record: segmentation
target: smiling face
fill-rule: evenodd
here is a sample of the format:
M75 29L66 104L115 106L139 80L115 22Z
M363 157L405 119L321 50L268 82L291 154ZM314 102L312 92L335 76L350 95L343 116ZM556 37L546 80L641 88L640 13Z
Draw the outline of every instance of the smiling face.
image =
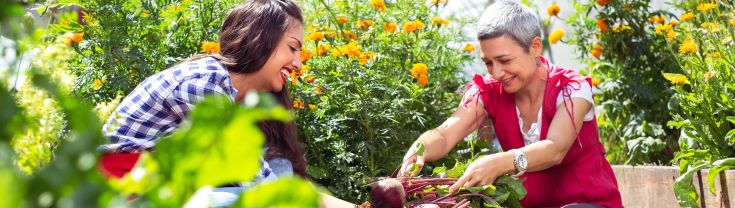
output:
M506 93L515 93L524 88L529 83L535 79L539 79L539 76L536 76L537 70L536 60L540 57L542 50L542 45L540 37L536 37L532 40L528 52L523 48L514 40L506 35L480 40L481 56L483 62L484 62L489 74L495 79L501 82Z
M276 45L271 55L265 63L262 68L255 72L254 76L261 77L264 82L262 88L265 90L275 92L280 92L292 71L301 69L301 62L300 53L303 43L303 26L300 24L290 27Z

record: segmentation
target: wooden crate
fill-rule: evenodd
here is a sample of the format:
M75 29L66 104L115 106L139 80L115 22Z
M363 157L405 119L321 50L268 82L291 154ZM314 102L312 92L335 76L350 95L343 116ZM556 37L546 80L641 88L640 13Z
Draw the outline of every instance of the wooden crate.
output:
M678 167L668 166L636 166L614 165L613 167L625 207L633 208L638 207L679 207L674 194L673 184L678 176ZM710 207L735 208L735 170L729 170L722 172L715 183L716 194L712 194L707 183L707 174L708 170L702 170L699 175L695 174L693 178L693 182L703 203L700 203L700 207ZM719 180L725 178L724 182Z

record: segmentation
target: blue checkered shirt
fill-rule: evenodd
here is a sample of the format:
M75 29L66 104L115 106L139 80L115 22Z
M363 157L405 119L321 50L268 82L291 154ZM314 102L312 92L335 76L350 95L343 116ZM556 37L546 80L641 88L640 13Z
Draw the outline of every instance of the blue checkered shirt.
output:
M111 142L100 146L98 150L105 153L136 153L151 150L159 138L168 135L180 125L194 105L208 95L221 94L227 95L233 102L237 91L232 85L229 74L223 65L214 58L208 57L180 64L153 75L142 82L127 96L121 102L114 113L110 117L102 129ZM265 161L261 158L263 166L258 178L268 180L275 176L270 169Z

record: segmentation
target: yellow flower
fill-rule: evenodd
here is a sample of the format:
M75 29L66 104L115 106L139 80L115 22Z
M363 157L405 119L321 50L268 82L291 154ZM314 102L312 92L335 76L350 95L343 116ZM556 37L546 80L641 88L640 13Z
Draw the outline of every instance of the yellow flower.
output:
M314 88L314 93L318 94L322 94L324 91L325 90L321 87L318 87Z
M314 110L312 109L316 108L316 105L312 104L308 104L309 108L309 109Z
M328 31L324 31L323 33L328 36L332 38L335 38L336 37L336 33L335 31L327 30Z
M672 20L668 23L673 26L677 26L681 23L680 22L676 20Z
M729 24L735 26L735 19L730 19L729 22Z
M666 33L666 39L669 40L674 40L678 35L678 33L674 32L676 31L670 30Z
M297 84L298 80L298 79L301 75L300 74L300 70L293 70L290 74L292 84L294 85Z
M716 4L712 3L702 3L698 5L697 5L696 9L703 12L706 12L712 9L716 8Z
M668 80L673 84L679 85L682 84L689 84L688 78L685 75L672 73L663 73L664 78Z
M592 79L592 83L591 83L593 87L599 85L601 82L601 80L597 79Z
M672 30L673 29L671 25L669 24L660 24L662 25L657 25L655 28L655 33L660 34L662 34L667 33L667 32Z
M412 64L411 74L414 78L418 79L420 75L424 75L428 73L428 67L426 64L422 63Z
M680 18L683 21L687 22L693 19L696 16L693 13L689 12L682 14Z
M630 26L626 25L617 25L619 26L615 26L613 29L614 32L623 32L627 30L631 30L632 28Z
M686 38L679 48L679 53L683 55L689 53L693 53L699 50L695 42L690 38Z
M304 80L308 83L313 83L315 82L315 78L312 76L314 75L308 74L304 76Z
M471 44L470 45L469 43L465 45L464 50L465 51L469 53L470 53L476 50L476 47Z
M336 18L337 22L342 23L346 23L348 20L346 17L340 16Z
M594 57L598 59L600 58L598 57L600 57L603 50L603 47L601 45L597 44L596 43L591 52Z
M220 45L218 42L206 41L204 43L203 41L201 48L204 52L211 53L219 53L220 51Z
M302 62L307 62L312 56L311 52L308 49L304 48L300 51L300 57Z
M423 27L423 23L421 21L417 20L411 22L410 21L405 23L404 24L402 28L403 32L409 33L412 32L419 30Z
M318 56L324 55L328 53L328 52L331 48L331 44L329 43L325 43L327 44L319 44L316 50L315 54Z
M319 41L324 39L324 34L321 32L314 32L310 34L305 38L308 40Z
M105 80L95 79L93 82L93 88L94 90L98 90L102 88L102 87L105 82Z
M366 30L370 28L373 24L373 21L369 20L357 20L355 24L358 29Z
M560 29L557 29L549 35L549 39L548 39L551 44L554 44L560 41L564 35L565 34L564 30Z
M713 59L721 58L721 53L716 51L716 52L711 53L706 56L709 58L715 58Z
M383 0L370 0L371 6L382 12L384 12L386 10L386 6Z
M446 19L445 19L438 17L435 17L431 18L431 20L432 24L436 26L446 25L450 22Z
M714 31L712 32L719 30L719 24L715 22L705 22L700 25L701 27L702 28L709 31Z
M717 72L713 71L709 71L705 73L704 76L705 80L707 81L712 78L715 74Z
M359 58L361 53L362 47L355 42L353 41L346 45L342 46L337 46L337 56L342 55L346 55L351 58L355 57ZM335 53L333 50L333 55L335 55Z
M609 26L608 25L604 19L598 19L597 21L597 25L601 32L604 33L608 31L609 30Z
M384 25L384 31L392 33L396 32L397 26L398 25L394 22L389 22Z
M423 87L427 85L428 83L428 76L426 74L422 74L422 76L421 74L418 80L419 84Z
M560 8L557 3L554 3L547 8L547 12L548 16L557 16L559 14L560 10Z

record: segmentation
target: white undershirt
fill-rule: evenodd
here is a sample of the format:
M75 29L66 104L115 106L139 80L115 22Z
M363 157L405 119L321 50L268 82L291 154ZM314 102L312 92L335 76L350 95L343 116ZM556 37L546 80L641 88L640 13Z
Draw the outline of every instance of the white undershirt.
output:
M592 91L590 85L584 80L579 82L580 87L576 87L577 83L570 83L568 87L570 91L570 98L582 98L588 101L592 106L589 111L585 115L583 121L585 122L590 121L594 118L595 112L594 103L592 97ZM523 120L520 115L520 111L516 105L516 108L519 124L520 131L523 136L524 144L527 145L540 141L540 133L542 117L542 111L543 110L539 109L537 118L536 122L531 123L528 131L526 132L523 131ZM564 97L562 93L559 93L556 103L557 108L564 103ZM573 88L579 88L576 90Z

